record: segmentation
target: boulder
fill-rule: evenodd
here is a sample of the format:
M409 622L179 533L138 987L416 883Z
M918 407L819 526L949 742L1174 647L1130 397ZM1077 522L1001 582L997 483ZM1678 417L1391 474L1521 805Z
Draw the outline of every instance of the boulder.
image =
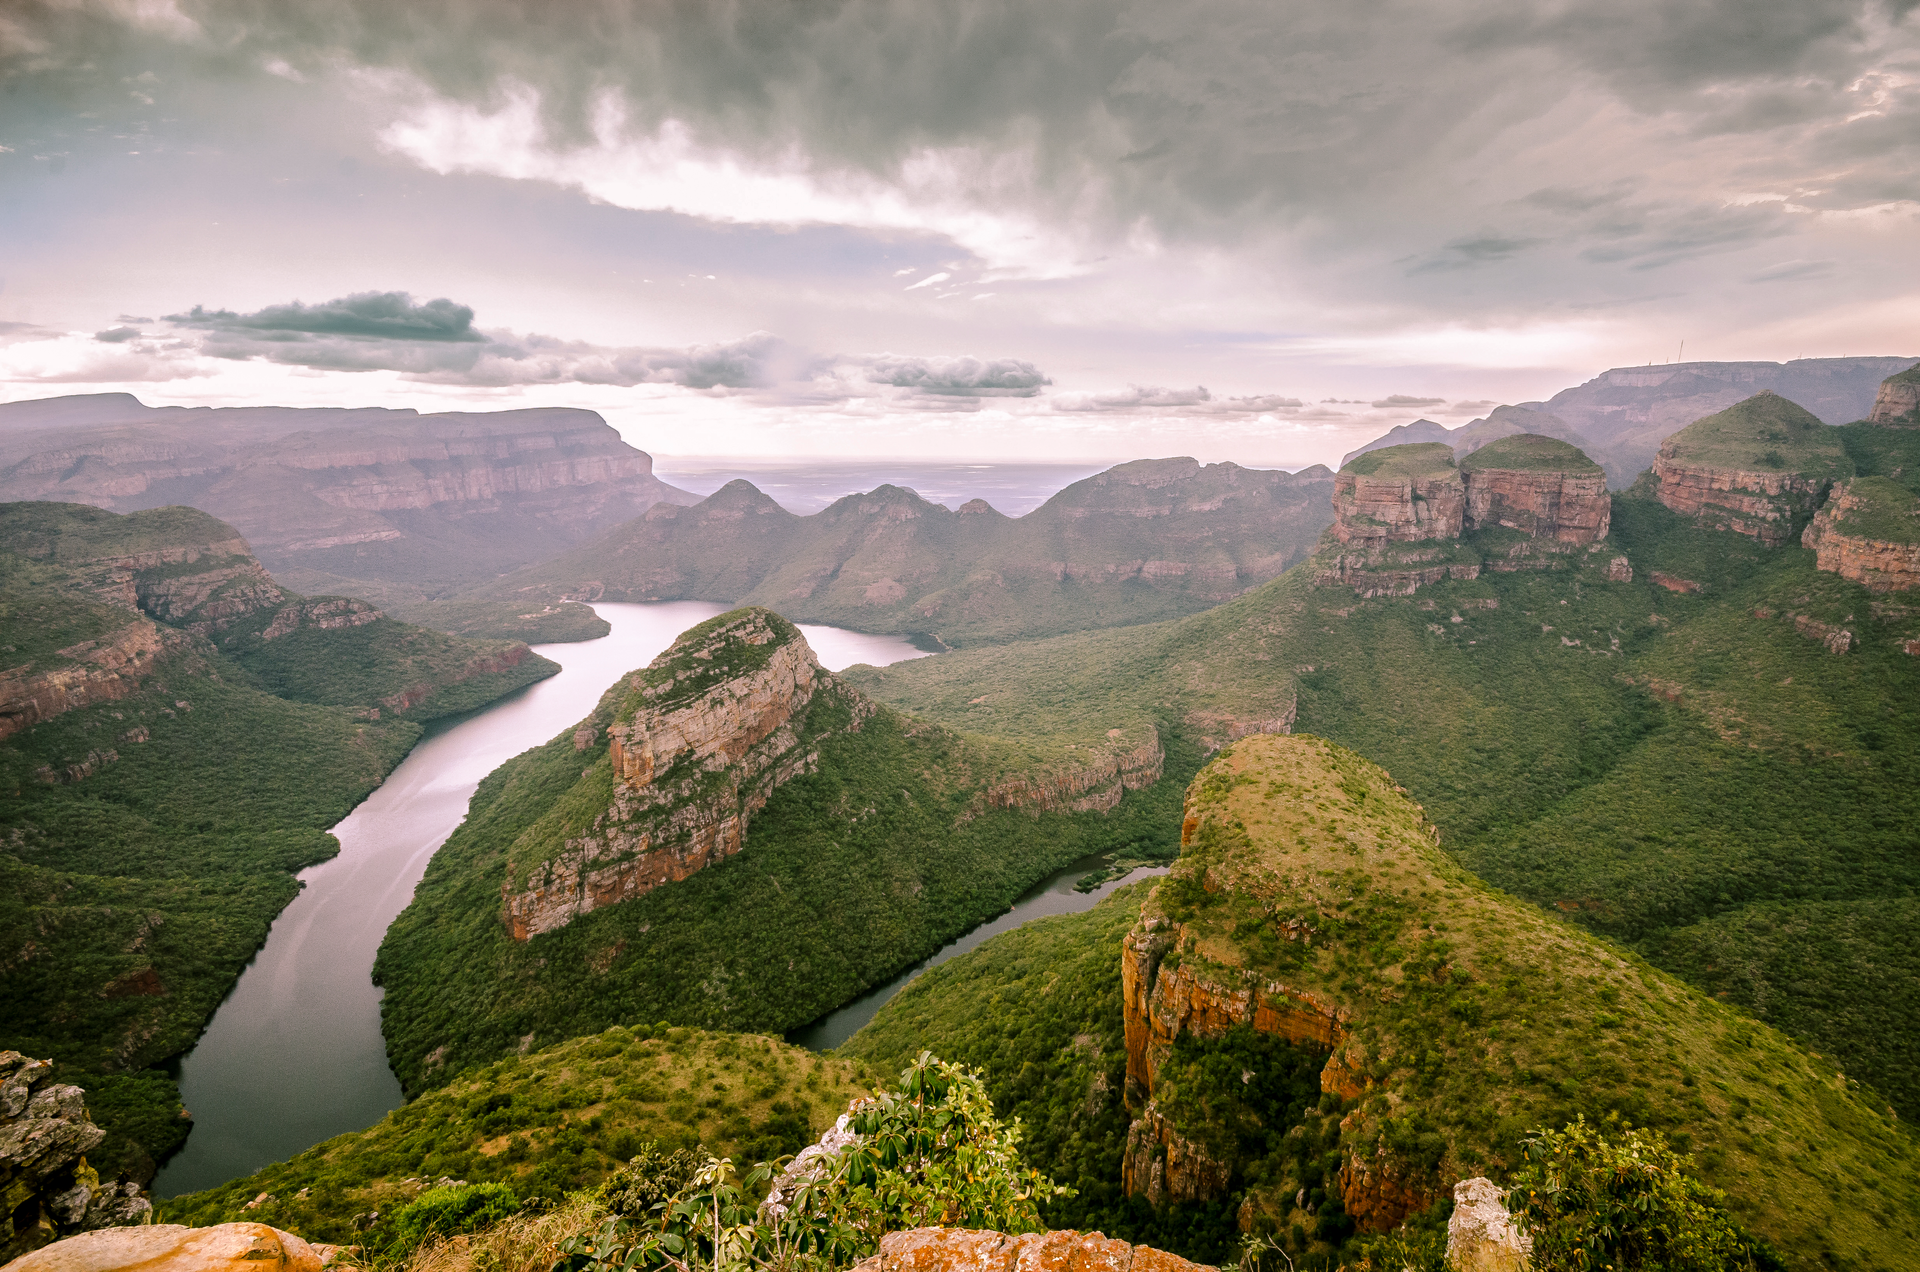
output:
M83 1156L103 1142L106 1133L91 1122L81 1087L52 1081L53 1062L0 1051L0 1208L12 1221L0 1234L0 1259L12 1259L67 1234L116 1225L145 1222L153 1207L135 1183L102 1182Z
M1067 1230L1017 1236L991 1231L950 1228L922 1228L885 1234L878 1253L858 1266L859 1272L1211 1272L1183 1258L1147 1246L1133 1246L1097 1232L1085 1233Z
M1506 1193L1483 1176L1459 1181L1454 1187L1455 1208L1448 1224L1446 1263L1451 1272L1521 1272L1529 1266L1532 1240L1514 1221L1505 1204Z
M167 1224L108 1228L68 1237L9 1262L0 1272L113 1272L119 1268L147 1272L319 1272L331 1260L335 1247L312 1245L297 1236L260 1223L229 1223L203 1228Z

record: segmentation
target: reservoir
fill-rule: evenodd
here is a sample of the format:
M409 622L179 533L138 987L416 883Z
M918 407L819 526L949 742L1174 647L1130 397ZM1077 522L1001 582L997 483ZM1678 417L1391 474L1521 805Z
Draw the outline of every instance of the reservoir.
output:
M715 603L596 604L613 631L595 641L535 646L538 652L563 666L560 673L464 716L437 721L386 781L334 829L342 849L335 858L301 872L302 891L274 922L268 938L180 1066L182 1097L196 1124L186 1144L161 1170L151 1191L160 1198L203 1189L286 1159L336 1134L368 1127L404 1101L388 1065L380 1027L380 991L370 980L374 957L387 928L409 901L432 856L461 821L477 783L503 762L575 725L618 677L648 663L686 629L731 607ZM801 629L823 665L836 670L858 663L883 665L922 654L902 639L802 624Z

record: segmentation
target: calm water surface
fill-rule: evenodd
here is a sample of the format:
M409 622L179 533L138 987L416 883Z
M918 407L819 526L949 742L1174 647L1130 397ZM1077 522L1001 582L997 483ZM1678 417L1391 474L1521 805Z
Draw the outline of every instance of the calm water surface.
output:
M470 715L437 722L382 786L333 830L342 847L336 858L302 872L303 891L274 922L266 944L242 975L193 1050L181 1062L182 1099L196 1121L186 1146L160 1172L152 1191L163 1198L206 1188L292 1156L333 1135L369 1126L404 1101L388 1066L379 1018L381 992L369 980L375 954L387 928L408 903L433 854L459 824L478 782L505 760L550 739L585 716L617 677L649 662L687 628L729 607L697 601L646 605L605 603L594 606L614 630L599 641L536 646L564 670ZM824 666L835 670L860 662L881 665L921 655L901 639L806 625L800 626Z

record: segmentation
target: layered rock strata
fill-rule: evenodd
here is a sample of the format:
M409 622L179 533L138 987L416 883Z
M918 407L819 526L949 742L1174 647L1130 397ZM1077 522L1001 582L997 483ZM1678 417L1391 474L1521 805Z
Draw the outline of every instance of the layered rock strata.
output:
M1812 519L1802 536L1802 544L1816 554L1816 568L1838 574L1879 594L1920 587L1920 500L1905 488L1885 478L1864 478L1836 487L1830 499Z
M1588 545L1606 537L1610 527L1611 501L1604 471L1573 446L1559 440L1532 434L1521 434L1496 440L1461 461L1466 495L1465 526L1469 531L1503 527L1537 538L1573 545Z
M1885 379L1881 384L1867 419L1871 423L1911 428L1920 427L1920 364Z
M985 807L1026 809L1036 812L1081 812L1110 810L1118 804L1126 791L1145 789L1162 778L1165 753L1156 728L1145 725L1146 739L1126 748L1114 747L1087 762L1062 767L1041 776L1012 778L989 787L982 796Z
M1336 474L1333 493L1335 519L1332 531L1338 543L1368 550L1395 542L1458 538L1464 526L1466 490L1450 448L1442 443L1417 443L1386 448L1360 456Z
M503 898L506 923L516 941L554 930L582 915L687 877L742 850L749 821L779 786L818 765L818 743L831 732L856 729L875 710L869 701L823 670L798 629L767 609L740 609L694 628L630 680L600 763L606 765L608 793L604 805L590 812L560 809L528 830L513 847Z
M1852 471L1837 434L1799 406L1767 391L1678 431L1661 446L1652 468L1660 503L1706 528L1738 532L1773 547L1791 542L1822 503L1834 482Z
M53 1082L53 1062L29 1058L15 1051L0 1052L0 1215L11 1219L0 1231L0 1261L7 1261L65 1235L101 1228L146 1223L153 1207L134 1183L102 1182L86 1161L85 1154L103 1142L106 1132L92 1123L81 1087Z
M107 635L56 651L56 656L69 661L48 668L31 662L0 671L0 741L63 713L100 702L122 700L138 690L145 675L167 655L191 643L187 637L142 617Z

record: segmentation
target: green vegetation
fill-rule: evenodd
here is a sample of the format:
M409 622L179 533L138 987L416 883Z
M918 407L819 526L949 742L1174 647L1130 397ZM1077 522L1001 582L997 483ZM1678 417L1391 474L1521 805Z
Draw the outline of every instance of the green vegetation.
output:
M544 603L530 607L503 602L442 600L405 603L383 607L394 617L406 622L460 636L517 640L531 644L577 642L597 639L611 633L611 625L588 605L570 601Z
M857 1063L822 1057L765 1037L708 1034L696 1029L617 1027L490 1065L410 1102L367 1130L335 1136L290 1160L218 1187L159 1203L158 1221L199 1225L244 1220L266 1222L317 1241L344 1242L430 1196L438 1181L502 1185L520 1199L543 1198L551 1204L570 1191L601 1188L601 1201L621 1210L619 1192L632 1192L636 1182L622 1166L643 1152L660 1161L699 1148L751 1162L795 1153L828 1128L862 1089L865 1072Z
M393 1241L399 1249L412 1250L433 1237L444 1238L476 1232L491 1227L519 1211L520 1204L512 1189L502 1183L434 1187L402 1208L393 1218Z
M161 509L124 517L73 504L0 504L0 615L10 717L28 701L37 723L0 741L0 1010L6 1046L59 1062L63 1079L81 1085L109 1138L91 1158L104 1175L146 1179L189 1130L172 1078L150 1067L189 1047L299 886L293 875L338 851L327 830L378 784L422 733L415 719L478 704L556 669L537 657L488 671L504 649L422 631L387 619L340 628L297 625L269 642L259 636L288 607L322 606L321 621L350 614L357 601L286 598L226 525L191 509ZM103 699L75 706L47 688L53 676L96 678ZM407 692L417 704L383 715L369 709L383 693ZM129 662L112 654L116 643L149 651Z
M1860 476L1883 477L1897 482L1912 493L1920 494L1920 429L1869 424L1863 422L1844 426L1835 430Z
M1920 495L1891 479L1882 477L1862 477L1847 483L1843 489L1848 507L1834 516L1834 529L1847 536L1896 543L1920 543Z
M500 918L501 887L517 840L544 826L529 842L550 843L554 827L605 808L612 775L599 754L584 763L571 730L505 764L479 786L463 824L434 858L410 905L389 931L376 964L389 1054L405 1088L414 1092L517 1049L524 1039L546 1042L633 1020L661 1020L702 1027L781 1031L802 1025L878 984L1009 905L1045 873L1083 856L1112 850L1165 859L1175 852L1180 787L1199 762L1191 745L1169 748L1164 779L1105 813L1040 812L987 806L982 792L1005 773L1008 760L981 743L882 709L853 731L821 736L816 769L782 784L748 826L742 852L681 881L575 918L559 929L516 944ZM627 693L623 677L586 722L601 738ZM817 694L823 710L850 711L845 694ZM1081 737L1108 721L1092 715L1078 722Z
M1125 464L1065 488L1039 509L1014 520L978 502L956 512L894 485L847 497L813 516L796 517L745 481L733 481L694 508L657 507L592 542L464 593L457 602L492 602L529 614L570 597L624 601L692 599L773 606L795 621L830 623L865 631L936 638L950 647L971 646L1160 620L1201 611L1272 577L1307 554L1331 517L1325 468L1294 474L1167 458Z
M1341 473L1390 479L1413 480L1457 470L1451 446L1442 442L1406 444L1378 449L1356 456L1341 468Z
M1899 1266L1911 1247L1920 1168L1910 1136L1854 1084L1766 1027L1681 985L1634 956L1478 882L1437 846L1421 813L1376 766L1314 738L1246 738L1205 768L1190 790L1188 848L1143 906L1168 943L1158 965L1205 984L1280 983L1347 1013L1332 1059L1358 1097L1316 1090L1328 1051L1234 1029L1219 1037L1179 1036L1159 1059L1153 1096L1177 1133L1234 1163L1226 1210L1239 1212L1300 1267L1346 1249L1354 1219L1341 1215L1338 1166L1358 1158L1412 1196L1441 1199L1452 1179L1483 1172L1507 1180L1526 1169L1525 1145L1541 1128L1589 1119L1612 1140L1623 1123L1652 1128L1696 1159L1738 1223L1769 1236L1797 1267L1818 1265L1827 1250L1844 1266ZM880 1013L847 1051L881 1065L909 1039L978 1057L1002 1114L1034 1118L1035 1163L1074 1187L1113 1186L1116 1151L1045 1154L1043 1126L1077 1121L1085 1143L1123 1062L1118 966L1130 899L1019 930L929 972Z
M1536 434L1524 433L1502 437L1470 453L1459 461L1462 471L1489 469L1512 470L1549 470L1599 473L1603 470L1580 449L1564 441Z
M1639 490L1615 498L1612 540L1599 552L1570 556L1565 570L1500 572L1423 587L1414 596L1366 599L1295 572L1217 609L1181 622L1070 637L848 673L872 696L956 728L987 732L1001 720L1048 728L1087 712L1160 718L1165 734L1227 741L1227 723L1271 719L1296 705L1296 728L1329 737L1381 763L1423 803L1457 857L1492 883L1633 946L1695 984L1724 988L1693 943L1664 943L1664 934L1763 903L1867 904L1920 895L1920 871L1907 828L1920 822L1920 662L1901 651L1920 631L1920 607L1877 599L1855 584L1814 570L1812 554L1795 545L1772 550L1743 535L1694 529ZM1874 1032L1853 1028L1844 982L1812 982L1788 1019L1780 996L1755 997L1754 1008L1861 1078L1873 1073L1904 1117L1920 1116L1920 1089L1910 1081L1920 1033L1900 1019ZM1849 922L1847 940L1878 946L1846 957L1884 968L1905 966L1898 931ZM1836 657L1801 619L1853 632L1853 651ZM1634 581L1608 582L1604 564L1617 552L1631 558ZM1655 572L1701 585L1697 593L1674 593L1652 581Z
M1521 1226L1532 1237L1531 1265L1543 1272L1586 1272L1597 1267L1670 1269L1674 1272L1722 1272L1726 1269L1778 1265L1773 1250L1743 1233L1723 1211L1724 1195L1690 1177L1691 1160L1670 1150L1659 1135L1625 1126L1612 1141L1581 1119L1558 1132L1544 1131L1527 1141L1525 1167L1514 1176L1510 1202Z
M1764 391L1713 415L1700 418L1668 439L1662 449L1680 463L1741 470L1792 470L1818 480L1837 480L1853 475L1839 434L1804 408L1770 391Z

